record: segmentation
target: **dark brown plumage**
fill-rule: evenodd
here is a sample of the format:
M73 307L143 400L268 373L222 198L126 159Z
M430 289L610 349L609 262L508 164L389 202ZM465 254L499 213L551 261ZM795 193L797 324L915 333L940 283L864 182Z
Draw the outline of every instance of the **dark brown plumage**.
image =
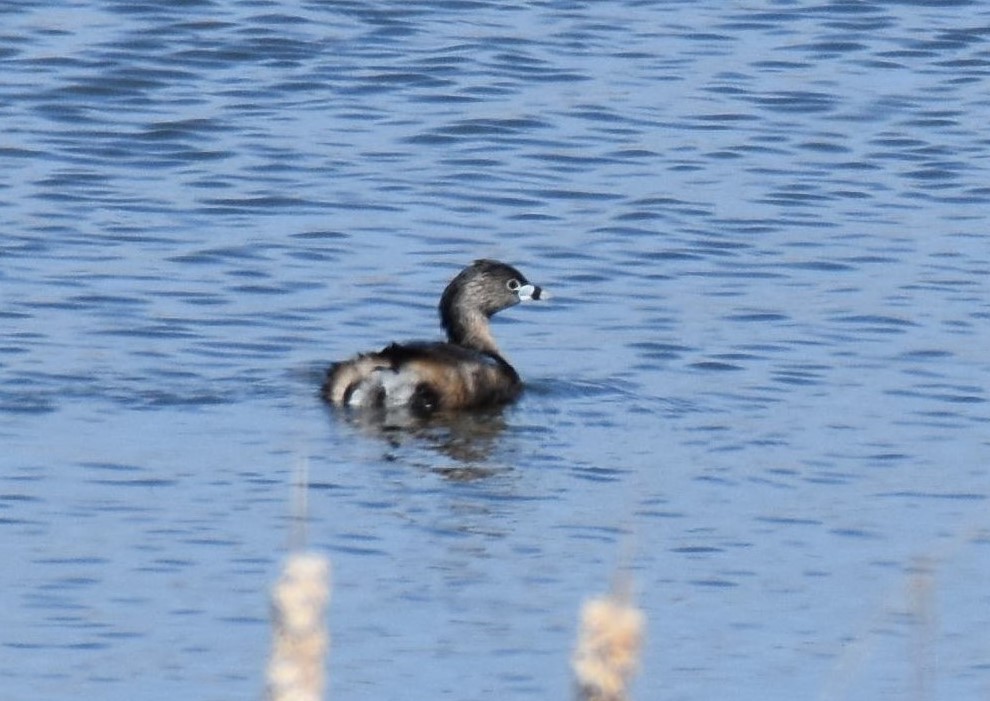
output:
M439 307L441 323L447 335L447 342L425 342L393 343L378 352L362 354L331 366L322 388L322 397L332 405L374 409L407 409L418 415L428 415L438 411L453 411L501 405L516 399L522 390L521 378L500 352L491 333L489 318L495 313L526 300L540 300L548 296L541 288L532 284L514 267L492 260L478 260L460 272L444 290Z

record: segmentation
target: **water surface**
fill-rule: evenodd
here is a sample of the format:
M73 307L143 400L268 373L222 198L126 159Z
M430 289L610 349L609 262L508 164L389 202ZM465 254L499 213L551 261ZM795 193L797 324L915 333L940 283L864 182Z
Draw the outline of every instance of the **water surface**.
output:
M290 483L304 466L310 479L308 545L333 559L331 690L335 698L529 698L568 698L568 660L581 600L607 588L617 568L629 567L649 625L636 698L976 698L988 689L988 372L988 270L990 14L979 3L841 2L812 5L629 2L220 3L23 3L1 10L0 295L0 540L4 562L0 676L7 698L222 699L259 695L267 646L267 592L291 538ZM415 431L382 431L345 420L322 407L315 393L327 362L398 339L439 335L434 308L444 284L476 257L503 258L555 293L551 303L513 308L494 322L498 340L529 385L521 402L501 413Z

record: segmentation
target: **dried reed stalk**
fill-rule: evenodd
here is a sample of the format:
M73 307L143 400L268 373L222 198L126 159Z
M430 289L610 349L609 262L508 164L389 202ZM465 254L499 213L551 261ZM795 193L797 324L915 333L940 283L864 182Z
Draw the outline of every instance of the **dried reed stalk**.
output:
M283 569L282 576L273 589L273 644L267 671L267 700L272 701L322 701L325 685L324 661L329 645L329 635L325 622L325 614L330 595L329 584L330 562L323 556L310 553L300 553L290 556Z
M614 592L606 596L597 597L585 602L582 608L578 641L572 664L577 684L577 701L626 701L629 683L638 664L644 625L644 614L631 603L631 597L627 594Z

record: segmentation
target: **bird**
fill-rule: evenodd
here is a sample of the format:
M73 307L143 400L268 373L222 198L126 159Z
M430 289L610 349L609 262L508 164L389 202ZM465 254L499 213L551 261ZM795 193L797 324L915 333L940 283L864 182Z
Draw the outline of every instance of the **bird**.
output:
M376 352L364 353L330 365L321 389L322 398L333 406L362 410L406 410L418 417L427 417L440 412L457 412L501 406L516 400L524 388L521 378L499 349L492 334L489 320L494 314L525 301L548 299L548 293L532 283L515 267L495 260L479 259L460 271L445 288L439 301L439 317L448 340L393 343Z

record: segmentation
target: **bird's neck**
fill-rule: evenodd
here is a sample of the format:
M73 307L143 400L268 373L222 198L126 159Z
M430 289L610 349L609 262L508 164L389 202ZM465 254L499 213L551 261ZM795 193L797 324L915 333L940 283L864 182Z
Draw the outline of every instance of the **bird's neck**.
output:
M456 305L451 308L442 312L442 323L447 335L449 342L486 353L501 357L501 354L492 334L488 318L482 312L475 310L467 311Z

